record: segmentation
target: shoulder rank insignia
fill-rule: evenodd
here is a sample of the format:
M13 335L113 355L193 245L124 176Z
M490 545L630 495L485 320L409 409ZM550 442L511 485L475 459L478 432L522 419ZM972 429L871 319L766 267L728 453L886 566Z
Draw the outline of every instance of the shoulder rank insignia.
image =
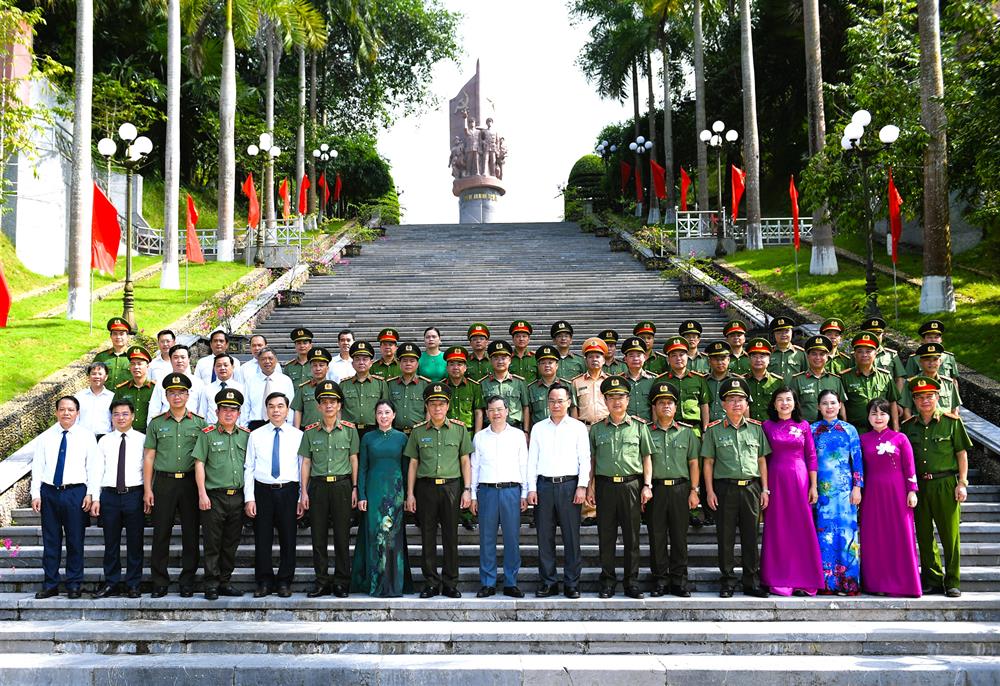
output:
M217 427L213 424L206 427L202 429L202 432L207 434L213 432L216 428Z
M352 422L345 420L341 420L341 424L350 428L355 428L356 430L356 425Z
M313 429L319 426L321 422L315 422L303 428L303 431Z

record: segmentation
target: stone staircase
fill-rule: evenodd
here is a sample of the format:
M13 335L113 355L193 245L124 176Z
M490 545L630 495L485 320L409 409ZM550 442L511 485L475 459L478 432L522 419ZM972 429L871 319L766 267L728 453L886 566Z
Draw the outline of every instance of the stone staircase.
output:
M539 683L856 684L1000 684L1000 486L979 484L975 473L962 521L963 598L952 600L939 595L913 599L874 597L718 598L714 526L690 530L691 576L699 588L692 598L597 599L597 528L583 528L583 599L537 599L537 536L526 520L521 529L522 572L518 583L529 597L478 599L478 533L459 530L462 599L305 598L313 579L308 530L299 530L293 598L180 599L174 592L162 599L33 599L42 579L40 518L29 510L15 511L14 525L0 530L14 552L0 553L0 683L168 683L505 684ZM607 242L566 224L392 227L386 240L372 243L330 277L313 277L306 285L303 307L276 310L260 328L287 359L293 352L286 333L299 324L313 329L318 343L336 349L336 331L348 327L369 340L382 326L397 326L405 339L420 341L425 325L439 326L446 344L462 342L472 320L485 320L502 339L511 320L524 317L535 325L534 345L546 341L550 323L564 317L576 327L576 343L608 326L626 336L639 317L654 319L664 339L684 317L700 318L710 339L723 323L714 306L677 302L676 285L642 269L629 255L608 252ZM85 548L85 590L101 582L102 537L98 527L90 527ZM252 590L252 536L245 532L238 554L235 584L243 590ZM407 526L410 563L418 589L421 583L419 533ZM170 566L179 565L180 534L175 526ZM647 590L648 559L644 558L640 575ZM641 550L649 552L644 529Z

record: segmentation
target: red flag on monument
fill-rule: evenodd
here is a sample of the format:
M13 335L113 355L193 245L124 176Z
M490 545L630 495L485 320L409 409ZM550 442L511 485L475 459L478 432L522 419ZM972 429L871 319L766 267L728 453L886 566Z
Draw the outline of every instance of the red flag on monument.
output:
M258 227L260 216L260 209L252 174L253 173L249 173L242 187L242 192L249 198L248 224L250 228L255 229Z
M732 202L732 220L735 222L737 218L739 207L745 188L745 179L746 173L734 165L731 165L732 178L731 182Z
M94 190L92 216L92 254L91 267L105 273L114 274L115 267L121 236L117 210L94 181Z
M891 235L892 259L894 265L897 261L898 255L898 245L900 240L902 227L901 220L901 206L903 201L895 186L891 167L889 173L888 187L889 219Z
M662 200L666 198L665 181L665 168L660 165L654 160L650 158L650 166L652 179L655 192L658 199Z
M626 161L620 161L620 180L621 192L623 196L626 191L627 182L631 174L631 167Z
M796 250L800 249L800 233L799 216L798 193L794 183L794 175L792 175L790 182L789 191L791 202L793 225L793 243Z
M342 180L339 172L336 177L334 189L333 198L335 202L339 202L340 197L342 189Z
M12 303L12 296L4 274L2 262L0 262L0 328L4 328L7 326L8 316Z
M307 192L311 185L308 174L304 174L301 181L299 189L298 208L299 214L304 216L308 210L308 199Z
M288 220L290 216L290 194L288 180L286 176L283 180L279 187L278 195L282 198L283 204L283 210L282 215L284 220Z
M680 199L680 211L687 211L687 196L689 188L691 184L691 179L682 166L680 169L681 184Z
M198 213L191 195L187 193L186 245L186 257L189 263L204 263L205 260L198 236L196 232L196 225L198 221Z

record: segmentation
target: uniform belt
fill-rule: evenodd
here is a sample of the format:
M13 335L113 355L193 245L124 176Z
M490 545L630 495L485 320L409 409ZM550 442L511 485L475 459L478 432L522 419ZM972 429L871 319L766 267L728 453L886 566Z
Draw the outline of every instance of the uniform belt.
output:
M757 477L747 479L718 479L718 481L724 482L740 487L745 487L754 483L757 481Z
M85 483L72 483L68 484L64 484L60 486L56 486L51 484L45 484L57 490L66 490L80 486L85 486Z
M354 427L358 430L364 430L370 426L368 424L356 423Z
M481 483L478 484L479 487L493 488L496 489L501 489L517 487L521 487L521 484L517 482L508 482L486 483Z
M456 481L462 477L446 478L422 477L421 476L420 480L429 481L434 483L434 485L442 485Z
M546 476L542 475L537 475L537 481L541 481L556 484L578 479L578 475L568 475L553 477Z
M208 490L211 492L227 495L225 496L233 496L238 494L242 492L242 488L217 488Z
M180 479L193 475L193 471L183 472L169 472L158 470L155 472L162 475L167 478Z
M653 479L653 485L672 486L688 482L690 480L684 476L679 478L669 479Z
M642 474L631 474L633 475L619 476L611 476L597 475L596 478L605 482L618 483L627 483L641 479Z
M940 479L949 477L956 476L955 472L951 471L945 471L947 472L925 473L920 475L920 478L924 480L929 480Z
M120 489L116 487L102 487L102 491L119 494L121 495L137 491L143 489L143 485L140 484L135 486L127 487Z
M293 485L297 487L299 482L285 482L281 483L269 484L255 480L255 484L268 489L274 490L278 490Z
M338 475L329 475L317 477L321 481L329 483L333 483L347 479L352 476L351 472L346 474Z

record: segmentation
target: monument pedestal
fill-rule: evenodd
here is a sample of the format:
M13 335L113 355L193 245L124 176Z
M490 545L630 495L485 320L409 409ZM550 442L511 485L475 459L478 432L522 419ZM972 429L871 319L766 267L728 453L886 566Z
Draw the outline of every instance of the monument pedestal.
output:
M474 175L454 180L452 193L459 198L459 224L471 224L490 223L497 220L497 208L500 197L504 195L505 191L500 180L494 177L486 175Z

